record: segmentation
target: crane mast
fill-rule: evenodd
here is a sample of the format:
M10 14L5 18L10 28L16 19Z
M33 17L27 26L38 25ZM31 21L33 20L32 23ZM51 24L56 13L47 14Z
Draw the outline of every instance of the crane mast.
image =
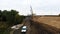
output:
M32 19L34 15L33 12L32 6L30 6L31 15Z

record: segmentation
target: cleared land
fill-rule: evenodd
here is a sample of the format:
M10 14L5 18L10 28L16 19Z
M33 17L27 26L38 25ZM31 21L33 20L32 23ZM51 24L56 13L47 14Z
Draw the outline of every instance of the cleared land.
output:
M59 28L60 24L60 17L58 16L34 16L33 19L30 20L30 18L26 18L24 21L25 25L29 28L28 29L26 33L27 34L60 34L60 26ZM20 29L19 32L18 31L18 30L14 33L20 33Z
M39 17L41 16L37 16L33 18L33 20L38 22L41 23L47 24L60 29L60 17L56 16L55 17L53 16L45 16Z

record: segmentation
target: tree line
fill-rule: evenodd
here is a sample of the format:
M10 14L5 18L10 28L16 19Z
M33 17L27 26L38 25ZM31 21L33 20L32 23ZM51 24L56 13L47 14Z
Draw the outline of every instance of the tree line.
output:
M0 25L3 25L3 29L6 26L9 27L9 26L16 25L16 24L21 24L22 21L23 21L23 19L26 17L18 14L19 12L15 10L10 10L11 11L3 10L4 11L0 10ZM1 29L1 26L0 26ZM6 24L6 25L5 24ZM5 26L4 26L5 25Z

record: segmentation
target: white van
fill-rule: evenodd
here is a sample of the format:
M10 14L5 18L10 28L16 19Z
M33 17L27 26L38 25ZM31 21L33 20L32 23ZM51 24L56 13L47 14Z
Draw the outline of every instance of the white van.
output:
M25 26L23 26L21 30L21 32L26 32L27 31L27 27Z

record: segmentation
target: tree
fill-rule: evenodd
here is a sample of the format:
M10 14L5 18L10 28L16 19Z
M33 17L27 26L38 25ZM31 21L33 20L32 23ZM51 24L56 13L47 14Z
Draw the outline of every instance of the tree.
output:
M2 19L2 11L0 9L0 22Z
M1 17L0 18L3 18L2 19L2 23L3 22L9 26L16 25L17 24L21 24L21 23L25 17L26 16L22 16L18 14L18 11L14 10L9 10L11 11L3 10L5 11L0 11L0 13ZM1 20L1 19L0 19L0 20Z
M6 21L8 19L6 19L8 11L6 10L4 10L2 14L2 21Z

